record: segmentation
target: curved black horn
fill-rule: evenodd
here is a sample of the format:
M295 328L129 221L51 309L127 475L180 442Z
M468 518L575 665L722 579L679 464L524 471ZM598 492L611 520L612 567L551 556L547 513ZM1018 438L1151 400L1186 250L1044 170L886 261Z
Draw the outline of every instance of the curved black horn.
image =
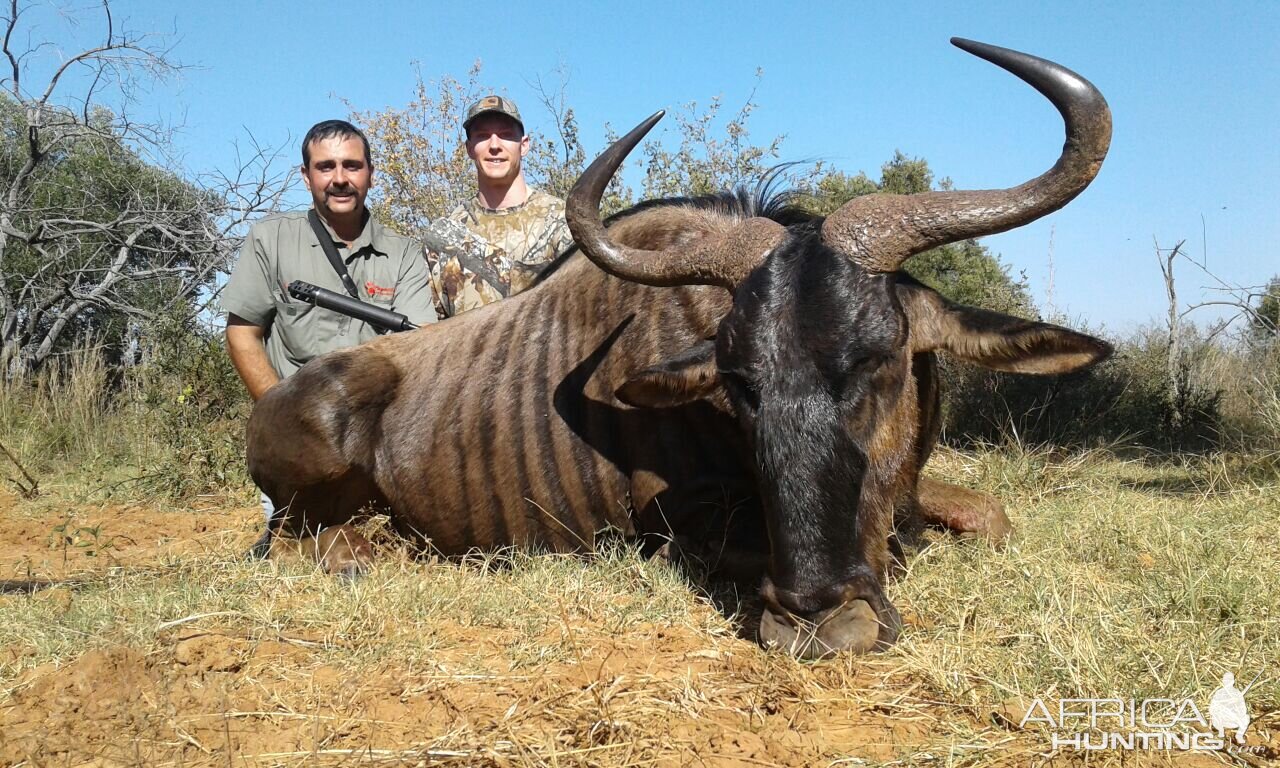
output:
M1046 173L1019 186L1003 190L935 192L901 196L875 194L853 199L827 218L822 231L824 240L870 270L883 272L894 271L911 255L951 242L1005 231L1032 221L1062 207L1082 191L1097 174L1106 155L1111 137L1111 113L1101 93L1083 77L1053 62L1016 51L954 37L951 42L959 48L1002 67L1037 89L1055 105L1065 121L1066 142L1057 163Z
M665 287L691 284L716 285L732 290L763 256L783 239L785 232L781 225L767 219L753 218L741 222L728 231L684 245L663 250L646 250L619 245L610 238L599 215L599 204L605 188L625 158L666 113L661 109L642 122L596 158L575 183L566 200L566 218L571 233L583 252L600 268L620 278L648 285Z

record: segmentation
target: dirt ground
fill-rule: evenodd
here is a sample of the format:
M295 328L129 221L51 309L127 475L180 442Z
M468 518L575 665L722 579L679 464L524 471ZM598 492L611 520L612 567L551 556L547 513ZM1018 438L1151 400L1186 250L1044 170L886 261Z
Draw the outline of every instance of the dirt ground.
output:
M769 655L741 636L711 637L685 628L652 624L614 634L604 627L583 626L569 656L515 669L502 660L501 647L520 638L477 626L446 627L452 641L424 663L407 665L391 658L362 661L358 673L319 650L326 634L247 628L209 615L162 628L147 640L87 644L84 652L33 665L38 652L20 640L0 648L0 713L0 765L62 766L167 765L673 765L725 766L1030 764L1045 762L1042 741L972 709L938 701L891 660L803 665ZM225 562L253 540L260 512L253 508L167 511L144 506L46 507L40 510L0 497L0 580L69 579L71 584L4 594L0 602L44 601L55 610L76 600L76 580L91 580L112 569L147 568L180 557ZM495 660L487 671L474 671L487 658Z

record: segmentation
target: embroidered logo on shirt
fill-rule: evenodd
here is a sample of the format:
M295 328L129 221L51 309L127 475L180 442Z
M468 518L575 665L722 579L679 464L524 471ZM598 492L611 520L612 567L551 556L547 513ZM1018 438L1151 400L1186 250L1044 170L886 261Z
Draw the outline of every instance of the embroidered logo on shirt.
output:
M367 281L364 285L369 296L374 299L384 299L388 300L392 298L394 294L394 287L386 287L380 286L373 281Z

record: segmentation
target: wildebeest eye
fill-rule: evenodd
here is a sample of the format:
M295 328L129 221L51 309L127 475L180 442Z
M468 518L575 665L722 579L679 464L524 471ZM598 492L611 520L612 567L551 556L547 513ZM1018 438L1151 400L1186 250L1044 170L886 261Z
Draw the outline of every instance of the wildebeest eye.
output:
M754 383L735 370L722 370L717 371L720 379L732 400L744 404L753 411L758 410L759 406L759 393Z
M879 367L887 358L883 355L871 355L861 357L853 361L847 361L841 369L828 379L829 394L836 400L841 400L856 396L867 388L869 380Z

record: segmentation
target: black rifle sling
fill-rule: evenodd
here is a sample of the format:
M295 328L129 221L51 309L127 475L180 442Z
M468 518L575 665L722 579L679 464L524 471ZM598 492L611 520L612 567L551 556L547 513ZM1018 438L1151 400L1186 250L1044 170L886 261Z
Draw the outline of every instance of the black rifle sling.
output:
M359 300L360 296L355 284L337 250L329 233L323 225L316 211L313 207L308 212L308 220L328 260L341 280L346 291L354 298Z

